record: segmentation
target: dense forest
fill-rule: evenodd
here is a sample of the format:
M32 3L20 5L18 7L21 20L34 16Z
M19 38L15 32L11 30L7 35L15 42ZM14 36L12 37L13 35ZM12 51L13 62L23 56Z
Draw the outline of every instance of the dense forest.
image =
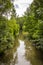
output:
M16 35L17 36L19 32L19 24L17 24L16 19L16 14L15 9L13 4L13 0L0 0L0 53L4 51L13 47L14 45ZM9 21L8 17L9 15L10 19Z
M16 12L13 2L15 1L13 0L0 0L0 53L3 52L8 49L13 48L13 45L14 47L16 37L18 36L20 32L28 32L28 36L27 34L28 40L30 40L31 41L34 47L38 49L43 51L43 0L34 0L32 3L27 9L23 16L24 17L20 17L16 16ZM10 16L10 20L9 18Z
M34 0L30 6L31 7L26 9L28 10L25 12L24 19L25 17L24 21L24 25L23 30L28 31L28 36L29 40L31 40L34 46L38 49L43 50L43 0Z

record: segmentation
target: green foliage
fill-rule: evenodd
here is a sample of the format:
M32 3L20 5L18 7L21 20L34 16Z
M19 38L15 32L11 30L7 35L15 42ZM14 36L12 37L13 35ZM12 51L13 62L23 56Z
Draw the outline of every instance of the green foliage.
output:
M42 42L43 38L43 3L42 5L43 1L41 0L42 1L38 0L34 0L30 6L31 7L27 9L27 13L26 11L24 18L25 16L24 29L24 30L28 32L29 34L28 33L29 37L28 35L29 39L34 40L35 40L34 44L35 44L37 48L43 50L43 40Z
M4 20L0 20L0 52L5 51L5 50L13 47L15 42L14 43L15 39L15 35L16 37L19 31L19 26L20 25L16 24L16 20L14 18L10 20L2 19Z
M16 20L17 20L17 24L19 24L19 30L21 33L23 29L24 17L17 17Z
M18 35L19 31L19 26L16 22L15 16L16 18L15 14L16 15L14 6L13 1L15 0L0 0L0 52L3 52L8 49L13 47L15 43L15 37ZM7 19L8 15L8 13L10 17L11 16L11 19L9 20ZM11 15L10 14L11 12ZM6 16L3 16L4 15Z
M4 15L7 16L8 16L8 14L11 16L16 16L15 10L13 2L15 0L0 0L0 17ZM11 13L13 14L10 14Z
M8 21L8 25L10 32L11 33L15 36L18 34L19 30L19 23L18 25L15 19L16 18L12 18L12 19Z
M12 0L0 0L0 14L4 14L3 13L8 11L11 7L12 6L11 1Z

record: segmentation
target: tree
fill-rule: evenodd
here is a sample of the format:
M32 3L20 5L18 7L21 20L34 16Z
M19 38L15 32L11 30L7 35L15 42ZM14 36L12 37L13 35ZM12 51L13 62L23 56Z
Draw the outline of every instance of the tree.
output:
M19 26L16 22L15 16L16 18L15 13L16 15L15 10L13 3L13 0L0 0L0 52L4 52L6 50L10 48L13 48L15 40L15 36L19 35L18 34L19 28ZM9 13L9 17L11 12L11 17L9 21L7 17L6 17ZM3 17L3 15L4 15L4 16Z
M0 17L4 15L7 16L9 15L7 14L12 15L13 14L15 17L15 10L13 2L13 0L0 0ZM11 12L12 14L10 14Z
M25 30L28 31L29 35L29 37L31 40L35 40L36 47L39 49L43 50L43 40L42 42L43 38L43 3L42 5L43 1L43 0L39 1L41 0L34 0L30 6L30 9L29 7L25 15L25 17L26 17L24 25L25 25Z

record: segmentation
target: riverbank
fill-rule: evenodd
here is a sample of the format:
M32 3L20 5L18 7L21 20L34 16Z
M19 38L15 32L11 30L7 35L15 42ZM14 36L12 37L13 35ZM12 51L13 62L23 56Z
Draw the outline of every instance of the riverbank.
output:
M16 46L12 47L14 48L9 50L8 51L5 56L4 54L1 58L0 56L0 65L43 65L43 58L39 50L38 52L35 48L36 47L33 47L31 42L26 38L23 38L25 37L21 34L17 37L16 42ZM18 41L18 42L17 43L17 41ZM18 44L19 44L19 45L18 46Z

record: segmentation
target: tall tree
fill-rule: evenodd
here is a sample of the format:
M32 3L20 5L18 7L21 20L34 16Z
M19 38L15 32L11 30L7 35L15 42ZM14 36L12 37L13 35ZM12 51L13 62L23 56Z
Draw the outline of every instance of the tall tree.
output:
M25 18L25 23L24 23L26 31L30 32L29 33L30 40L31 39L37 40L34 42L38 41L36 44L37 48L42 49L43 49L43 40L42 42L43 38L43 3L42 5L43 1L43 0L34 0L30 6L30 9L29 7L25 15L26 19Z
M11 12L14 16L15 14L15 10L13 2L15 0L0 0L0 15L1 17L4 13L4 15L8 15L9 14L10 16ZM14 13L13 14L13 12L14 12Z

